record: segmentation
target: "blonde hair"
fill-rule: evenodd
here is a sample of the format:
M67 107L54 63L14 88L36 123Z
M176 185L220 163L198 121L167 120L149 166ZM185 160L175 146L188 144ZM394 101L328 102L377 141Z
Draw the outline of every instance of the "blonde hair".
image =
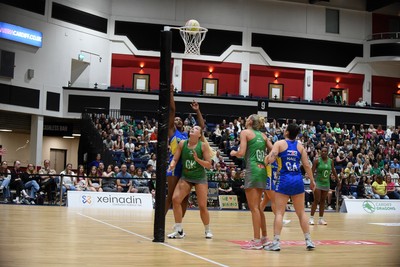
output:
M211 147L209 143L206 139L204 135L203 131L201 131L201 135L200 139L202 143L203 142L206 146L206 147L209 151L211 160L216 154L216 151L212 148Z
M253 114L249 116L249 120L250 118L252 122L252 128L255 130L260 130L264 128L265 126L265 117L261 116L257 114Z

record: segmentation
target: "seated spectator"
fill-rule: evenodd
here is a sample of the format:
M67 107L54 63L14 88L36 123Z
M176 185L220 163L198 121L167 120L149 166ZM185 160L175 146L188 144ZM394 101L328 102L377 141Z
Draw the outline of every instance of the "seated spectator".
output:
M54 197L53 193L56 189L57 188L55 176L56 172L55 170L50 168L50 160L44 160L44 167L42 167L39 171L40 178L39 183L40 187L40 191L45 191L47 195L47 199L49 203L53 203L54 201Z
M76 183L75 185L77 189L81 191L85 191L88 190L88 183L87 176L85 172L83 164L78 166L77 175Z
M103 141L104 148L108 150L112 150L114 145L114 143L111 137L112 137L111 134L108 134L106 139L104 140Z
M360 107L364 107L368 104L363 100L362 96L361 98L360 96L358 100L355 104L355 106Z
M143 176L144 178L148 178L150 179L152 175L153 171L154 173L153 165L148 163L146 166L146 168L144 172L143 171Z
M351 193L350 189L349 178L342 178L340 185L340 189L341 195L343 199L354 199L354 197Z
M156 171L157 163L157 159L156 159L157 157L156 153L152 153L150 156L150 158L147 164L149 164L153 166L153 170L154 172Z
M123 141L121 136L119 135L118 135L116 140L114 142L113 150L116 151L118 151L123 152L124 150L124 141Z
M117 181L117 188L118 192L129 192L129 190L131 190L130 192L134 191L136 191L130 188L132 184L132 175L127 172L127 168L126 164L123 164L122 163L120 172L116 175Z
M394 158L392 163L390 164L390 168L391 168L395 169L395 172L399 172L400 170L400 163L399 163L397 158Z
M102 162L101 158L101 154L99 153L97 154L96 155L96 159L89 164L89 168L92 168L90 167L95 166L96 168L98 167L100 162Z
M148 177L145 177L143 172L141 168L137 168L136 173L133 177L133 183L139 194L140 193L150 193L150 190L148 185L150 180L151 176L147 178Z
M104 192L117 192L117 187L116 183L114 170L114 166L110 164L111 165L108 165L106 170L103 174L102 184L102 188Z
M381 175L377 175L379 176L376 176L376 181L373 182L372 187L375 199L389 199L389 197L387 195L387 185L385 181L383 181L383 177Z
M400 199L400 195L395 189L395 184L392 180L390 175L388 174L386 177L386 181L387 185L386 190L387 188L387 196L391 199Z
M7 167L7 163L6 161L2 161L0 168L0 191L3 191L3 194L5 203L7 203L9 201L11 196L10 195L9 185L11 180L11 173L9 169Z
M395 184L399 182L399 175L400 174L396 173L394 168L390 168L389 173L389 174L391 178L391 179Z
M232 187L229 180L228 175L226 172L222 177L222 181L220 182L219 183L218 191L219 195L232 195L235 193L232 191Z
M102 186L102 179L99 177L97 168L94 166L92 166L90 172L88 176L88 185L90 189L90 191L94 191L101 192L103 191Z
M371 185L371 181L372 182L370 177L366 178L366 181L364 185L365 191L365 198L370 199L374 198L374 195L373 190Z
M135 144L133 143L133 139L131 138L129 138L127 143L125 145L125 150L130 153L128 154L131 155L135 152Z
M39 191L40 187L37 181L39 178L36 171L35 166L31 163L29 163L25 172L22 178L24 185L25 189L29 189L30 193L31 204L35 204L34 199L36 199L36 193Z
M65 194L67 190L77 190L77 188L75 186L75 177L71 177L71 176L75 176L75 174L72 170L72 165L73 164L69 163L65 166L67 167L60 173L60 175L62 178L62 192L63 196Z
M10 188L16 189L16 199L13 201L18 204L19 204L23 203L23 199L20 199L21 195L24 199L30 201L30 196L26 193L24 185L22 178L23 177L23 173L20 168L21 164L18 160L14 162L14 167L11 171L11 175Z

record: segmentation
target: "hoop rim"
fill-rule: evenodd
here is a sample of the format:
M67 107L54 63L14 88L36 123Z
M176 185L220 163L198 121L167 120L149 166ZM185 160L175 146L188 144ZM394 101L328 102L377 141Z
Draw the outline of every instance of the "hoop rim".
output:
M178 27L178 28L181 32L192 33L203 33L208 31L208 29L200 26L181 26L183 27ZM191 29L195 28L198 30L193 30Z

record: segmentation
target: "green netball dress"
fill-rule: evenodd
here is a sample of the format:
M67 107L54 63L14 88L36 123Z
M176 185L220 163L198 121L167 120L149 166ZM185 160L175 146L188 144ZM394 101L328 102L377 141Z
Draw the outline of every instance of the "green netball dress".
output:
M318 160L316 180L316 188L321 190L328 191L330 187L330 177L332 165L332 161L329 157L326 162L324 162L321 157Z
M207 179L206 175L205 168L198 163L194 158L193 154L193 150L196 151L198 158L203 159L202 144L200 140L194 149L188 149L188 139L184 143L181 154L183 169L182 175L181 179L191 183L200 184L207 184Z
M245 156L246 167L245 184L245 188L256 188L265 189L266 185L267 172L266 172L264 160L266 146L265 141L260 131L253 130L255 136L252 140L248 141Z

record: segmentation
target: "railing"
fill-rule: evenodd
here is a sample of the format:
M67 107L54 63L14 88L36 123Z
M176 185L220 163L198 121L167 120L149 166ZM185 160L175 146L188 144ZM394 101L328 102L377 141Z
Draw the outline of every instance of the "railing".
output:
M382 33L375 33L371 35L367 36L367 41L377 40L390 39L400 39L400 32L384 32Z

